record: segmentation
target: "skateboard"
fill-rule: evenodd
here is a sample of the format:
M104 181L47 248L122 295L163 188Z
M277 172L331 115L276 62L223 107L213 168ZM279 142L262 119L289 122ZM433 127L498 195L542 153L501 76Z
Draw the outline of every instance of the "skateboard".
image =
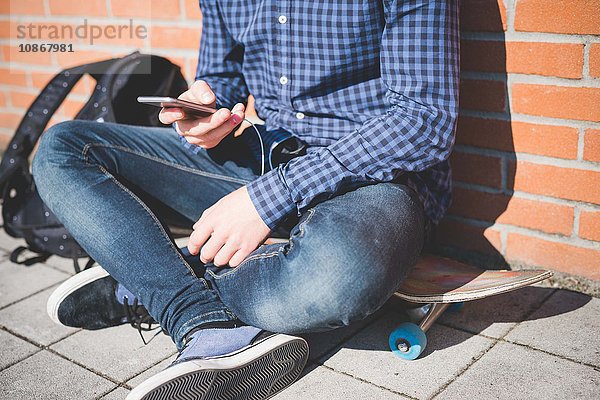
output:
M406 322L397 327L389 336L389 346L393 353L404 360L413 360L419 357L427 345L426 332L441 315L450 307L456 310L462 307L463 302L480 299L494 295L508 292L534 284L552 276L552 272L544 270L521 270L517 271L503 270L485 270L449 259L432 256L426 256L421 258L395 295L405 301L422 306L407 311L412 322Z

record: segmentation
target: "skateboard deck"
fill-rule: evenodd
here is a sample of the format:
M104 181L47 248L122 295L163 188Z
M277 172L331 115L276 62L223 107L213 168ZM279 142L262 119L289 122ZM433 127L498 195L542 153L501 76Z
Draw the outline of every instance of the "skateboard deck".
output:
M520 270L516 271L502 270L485 270L445 258L430 256L426 256L421 258L402 285L395 294L402 299L414 303L451 303L469 301L511 291L539 282L552 276L551 271L539 270Z

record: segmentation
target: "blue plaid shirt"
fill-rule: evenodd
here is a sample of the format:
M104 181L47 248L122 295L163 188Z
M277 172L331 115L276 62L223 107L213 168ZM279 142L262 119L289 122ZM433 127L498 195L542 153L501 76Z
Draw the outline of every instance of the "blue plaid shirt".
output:
M202 15L202 35L196 79L203 79L213 88L219 106L231 108L236 102L245 102L250 92L255 96L257 113L266 123L266 130L284 130L297 136L310 146L307 153L269 171L247 186L250 197L263 220L271 228L295 211L300 215L310 206L333 196L347 183L395 181L404 176L419 195L427 215L434 224L441 219L450 203L451 185L450 168L447 160L453 145L458 103L459 50L458 0L364 0L278 1L200 0Z

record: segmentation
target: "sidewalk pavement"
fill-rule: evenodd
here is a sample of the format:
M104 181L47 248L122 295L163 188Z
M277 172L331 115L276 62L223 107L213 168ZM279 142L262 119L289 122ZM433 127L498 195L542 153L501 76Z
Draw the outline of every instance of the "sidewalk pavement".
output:
M341 330L306 336L310 344L310 361L301 379L273 399L280 400L325 399L329 400L378 399L537 399L600 398L600 299L572 291L538 286L466 304L459 313L448 313L428 331L428 347L419 360L408 362L395 357L388 349L387 336L397 325L406 319L397 300L392 299L385 307L365 321ZM128 325L101 331L87 331L63 328L54 324L46 314L46 301L53 289L74 273L71 260L52 257L46 262L29 267L13 264L8 258L9 251L23 243L1 233L0 238L0 399L123 399L131 388L165 367L174 359L176 350L169 338L160 333L145 347L136 331Z

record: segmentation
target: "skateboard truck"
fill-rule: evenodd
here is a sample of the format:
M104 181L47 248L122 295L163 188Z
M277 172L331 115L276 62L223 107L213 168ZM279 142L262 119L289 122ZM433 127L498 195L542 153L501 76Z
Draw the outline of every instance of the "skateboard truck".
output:
M429 303L417 308L407 310L407 314L412 322L406 322L397 327L390 335L389 340L389 346L393 353L399 357L408 360L414 360L422 353L427 344L427 340L426 333L435 322L450 306L461 304L463 303Z
M444 258L432 256L424 256L416 265L395 295L405 301L419 305L415 308L407 310L410 322L401 323L389 336L389 347L396 356L406 360L413 360L419 357L427 345L426 333L441 315L448 309L456 311L461 309L464 301L470 301L512 291L539 282L552 276L551 271L539 270L521 270L517 271L497 270L485 270Z

